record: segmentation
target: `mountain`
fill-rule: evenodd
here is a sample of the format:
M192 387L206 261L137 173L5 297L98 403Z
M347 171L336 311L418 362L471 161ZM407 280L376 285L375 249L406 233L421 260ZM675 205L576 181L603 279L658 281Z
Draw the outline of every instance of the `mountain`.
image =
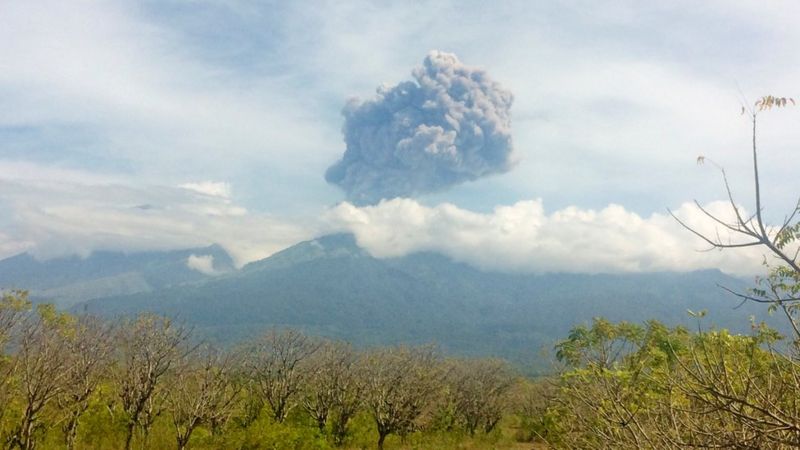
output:
M73 256L41 261L26 252L0 261L0 289L20 288L29 290L34 300L52 302L64 308L79 302L95 298L150 292L169 287L206 280L212 277L188 266L190 256L211 258L214 275L235 270L232 259L221 246L213 245L205 248L160 252L125 253L104 251L95 252L84 258Z
M234 272L188 284L176 284L153 290L90 300L74 308L111 316L151 311L176 317L194 326L197 332L215 341L234 342L270 327L296 327L317 334L349 340L358 345L438 342L448 353L502 356L518 362L535 360L542 349L549 349L576 324L589 322L595 316L640 322L650 319L696 327L698 322L687 314L687 310L709 310L701 325L726 327L743 333L749 330L749 315L764 316L765 309L749 303L736 310L737 301L717 286L743 290L747 283L714 270L680 273L617 274L592 275L584 274L512 274L482 271L436 253L419 253L398 258L376 259L357 246L351 235L332 235L299 244Z

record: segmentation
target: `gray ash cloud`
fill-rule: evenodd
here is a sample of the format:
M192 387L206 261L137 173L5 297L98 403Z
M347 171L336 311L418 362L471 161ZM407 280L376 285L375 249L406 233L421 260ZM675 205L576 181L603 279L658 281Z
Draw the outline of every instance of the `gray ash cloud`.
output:
M511 134L510 108L513 100L512 94L490 78L485 71L462 64L455 55L432 50L425 59L422 66L412 71L414 81L405 81L395 86L379 88L374 99L365 101L350 100L343 110L345 121L343 131L346 149L341 159L327 170L325 177L328 182L339 186L346 192L348 200L358 205L373 204L384 198L409 197L442 190L457 184L509 171L515 164Z

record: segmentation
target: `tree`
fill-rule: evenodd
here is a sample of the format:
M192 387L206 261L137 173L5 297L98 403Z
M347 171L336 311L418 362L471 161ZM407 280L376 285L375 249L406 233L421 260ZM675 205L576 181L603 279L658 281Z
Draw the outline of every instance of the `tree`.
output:
M130 450L134 432L137 426L141 427L145 441L151 424L160 413L166 390L161 386L169 371L174 369L193 349L187 346L191 331L181 326L176 326L171 320L149 314L143 314L134 320L125 323L119 328L118 340L121 362L121 366L117 373L117 380L122 407L127 419L125 449Z
M283 422L291 409L296 406L296 397L308 373L301 368L301 363L314 354L320 344L304 334L295 330L289 330L279 331L273 330L266 333L250 347L246 364L260 394L270 406L275 421Z
M441 385L440 380L439 359L431 347L408 348L404 347L378 349L365 355L361 364L360 371L362 376L364 403L376 423L378 434L378 448L382 450L387 436L393 433L404 434L418 429L418 421L431 403L432 398Z
M646 374L652 369L649 351L644 350L647 343L645 330L640 326L624 322L613 324L601 319L595 319L591 327L581 325L572 329L567 338L556 345L556 357L570 369L560 375L561 394L556 401L559 409L569 414L571 423L567 424L564 440L568 445L578 448L596 448L602 445L622 447L646 447L655 445L645 431L646 427L643 421L644 402L652 386L647 380Z
M357 355L349 344L337 342L325 342L320 347L309 359L305 369L308 373L303 390L302 405L307 412L315 421L320 431L324 430L328 421L332 420L332 433L335 445L342 445L347 435L349 420L356 414L361 402L361 387L356 372L358 359Z
M235 422L242 428L247 428L257 420L260 416L265 404L261 389L256 381L250 375L251 369L245 367L244 370L237 370L234 376L239 380L243 393L240 408L240 413L234 417Z
M726 289L743 300L767 304L771 311L781 310L789 321L796 339L800 341L800 328L796 316L800 299L800 264L798 260L800 248L797 244L800 237L800 221L795 220L800 208L800 198L788 213L780 226L772 226L764 221L761 178L759 171L757 137L757 126L759 114L774 109L796 104L793 98L766 96L755 102L754 107L742 106L742 114L748 114L752 128L752 163L755 212L749 215L741 208L732 193L725 170L717 165L721 172L733 220L729 221L710 212L695 201L696 207L717 227L731 236L727 239L718 232L713 235L705 234L687 224L670 211L673 218L685 228L708 244L713 249L725 250L752 247L760 247L766 249L779 264L774 267L766 257L764 263L771 269L767 277L757 279L757 287L746 293L736 292ZM697 162L702 164L707 160L700 155Z
M507 394L514 381L514 373L505 361L493 359L464 359L451 362L447 382L455 416L468 432L473 436L479 427L486 433L491 432L500 420L506 407Z
M787 215L779 227L765 223L755 126L761 112L795 103L790 99L764 96L751 108L743 108L743 113L749 113L753 132L752 151L755 211L749 216L733 197L726 172L720 166L732 217L731 222L715 215L695 202L698 209L717 229L716 233L704 234L673 215L678 222L715 249L763 248L772 256L765 260L770 274L757 280L757 287L747 292L732 292L742 300L767 304L771 311L782 311L792 328L795 340L786 352L778 351L781 335L761 324L754 323L751 335L734 335L724 330L698 331L692 334L678 328L671 330L651 321L646 328L628 324L612 324L601 320L588 327L577 327L557 347L557 357L569 367L560 377L558 394L547 412L561 417L557 429L562 433L553 440L567 448L780 448L800 446L800 404L797 400L800 389L800 365L797 358L800 339L796 317L800 300L800 272L797 261L800 226L795 220L799 204ZM708 161L701 157L699 163Z
M22 416L10 439L11 446L26 450L32 450L36 444L35 432L39 429L41 414L45 406L63 392L67 384L69 360L68 332L72 318L66 314L58 313L52 305L40 305L34 314L29 316L22 330L17 355L17 361L19 372L19 380L23 394L23 411Z
M176 374L174 382L167 399L175 430L178 450L185 449L193 432L199 425L204 424L214 427L228 419L241 389L231 373L234 367L233 358L230 354L225 354L209 347L204 347L199 355L191 355L190 361L186 362Z
M780 401L785 394L795 398L800 388L798 362L800 351L800 326L797 315L800 310L800 265L797 258L800 253L800 221L795 220L800 209L800 199L778 227L765 222L757 136L757 125L760 114L774 109L796 105L793 98L766 96L756 101L753 107L742 106L742 114L748 114L752 128L752 169L755 211L750 215L746 214L733 196L725 170L720 166L733 220L728 221L711 213L695 202L700 211L717 227L732 235L732 239L722 239L719 234L707 235L689 226L673 215L679 223L714 249L726 250L756 247L766 250L771 258L764 257L764 264L768 270L767 276L757 278L755 287L743 293L722 287L743 300L766 304L770 312L781 311L790 325L794 338L788 354L779 353L773 348L774 339L769 342L771 364L757 374L750 370L739 371L746 376L733 383L728 376L730 364L726 364L723 356L706 350L685 367L692 380L701 387L702 394L695 397L736 417L738 425L753 431L756 437L777 443L788 443L800 444L800 418L797 405ZM701 163L706 160L701 156L697 161ZM752 355L747 361L755 362ZM765 427L772 432L765 434Z
M90 398L97 388L103 377L107 375L112 361L113 339L114 326L96 317L83 315L78 317L70 327L66 336L66 350L68 360L65 369L64 387L57 397L58 403L65 416L62 426L66 445L69 450L74 448L77 435L79 420L88 408Z
M772 448L788 445L794 447L800 446L800 404L797 400L797 394L800 390L800 375L796 364L775 351L774 346L780 339L778 333L761 325L756 327L751 336L734 336L723 330L698 333L687 355L679 360L682 374L681 382L676 384L677 389L694 405L694 416L683 421L683 428L693 432L686 441L687 445L698 443L698 436L703 438L702 443L719 446L757 448ZM709 423L724 423L729 426L710 429ZM709 412L705 420L697 420L705 410Z
M17 290L0 292L0 420L3 419L9 400L9 384L17 368L17 357L7 354L9 344L16 330L30 308L30 304L27 291Z

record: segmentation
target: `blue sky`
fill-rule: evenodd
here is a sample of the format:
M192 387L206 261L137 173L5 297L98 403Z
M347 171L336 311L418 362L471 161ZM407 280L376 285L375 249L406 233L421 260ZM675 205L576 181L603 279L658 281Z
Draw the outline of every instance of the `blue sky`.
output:
M735 178L734 187L748 207L748 124L738 113L743 96L750 102L765 93L798 97L800 31L794 22L800 10L795 2L524 2L260 2L199 0L195 1L111 2L5 1L0 8L0 183L0 258L26 249L44 257L103 248L129 250L179 247L220 242L242 263L327 231L353 231L377 255L433 248L477 265L498 266L481 255L491 246L499 258L525 238L534 242L502 269L529 270L627 271L740 266L734 256L695 257L698 244L661 219L667 207L676 209L695 198L705 204L723 198L719 178L711 167L697 167L693 160L702 154L725 166ZM348 210L342 190L325 182L324 171L344 153L342 108L349 97L372 98L378 86L406 81L430 50L453 52L465 64L481 68L515 96L511 112L514 151L521 160L514 170L402 202L386 202L382 207ZM765 116L761 129L766 192L775 218L794 204L799 182L795 174L800 112L788 111ZM573 238L545 230L565 219L585 238L580 247L556 248L548 243ZM637 220L660 231L625 243L626 233L636 233ZM426 217L389 230L397 236L386 236L381 220L397 223L415 214ZM521 221L511 228L497 208L514 208ZM480 236L499 232L498 238L463 238L466 219ZM607 234L620 233L617 247L597 244ZM611 204L623 210L615 219L601 219ZM507 229L538 230L536 235L507 233ZM541 264L554 256L546 252L562 252L559 263ZM665 250L653 242L672 240ZM403 245L397 235L415 238Z

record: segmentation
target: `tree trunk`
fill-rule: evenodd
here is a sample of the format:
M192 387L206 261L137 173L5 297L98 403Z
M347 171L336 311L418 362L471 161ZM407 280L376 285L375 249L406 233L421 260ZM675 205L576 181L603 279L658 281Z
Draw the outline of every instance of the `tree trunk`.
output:
M274 407L273 412L273 416L274 420L278 423L283 423L287 415L286 406L284 402L279 401Z
M334 440L334 444L337 446L342 446L346 437L347 433L347 424L350 417L341 415L336 417L332 424L332 433Z
M29 406L25 412L20 430L17 437L17 444L21 450L33 450L34 444L32 441L32 433L34 421L34 413Z
M222 421L218 419L211 419L210 422L210 429L212 436L219 436L222 430Z
M185 431L182 433L179 432L176 436L177 442L177 446L178 450L185 450L187 447L191 436L196 425L195 426L194 419L187 427Z
M377 445L378 446L378 450L383 450L384 448L384 441L388 434L388 432L379 429L379 437Z
M131 450L131 447L134 430L135 426L135 422L131 421L129 421L127 425L126 434L125 450Z
M499 419L492 419L487 422L484 428L484 430L487 434L492 432L494 428L495 428L499 421Z
M64 425L65 443L68 450L73 450L75 447L75 443L77 435L78 423L78 419L77 415L73 414L69 418L68 422Z
M327 417L323 417L319 416L321 417L317 417L317 425L320 432L324 432L327 421Z
M149 434L150 426L152 425L152 421L148 424L142 424L141 428L142 430L142 445L141 443L142 450L148 449L149 447Z

